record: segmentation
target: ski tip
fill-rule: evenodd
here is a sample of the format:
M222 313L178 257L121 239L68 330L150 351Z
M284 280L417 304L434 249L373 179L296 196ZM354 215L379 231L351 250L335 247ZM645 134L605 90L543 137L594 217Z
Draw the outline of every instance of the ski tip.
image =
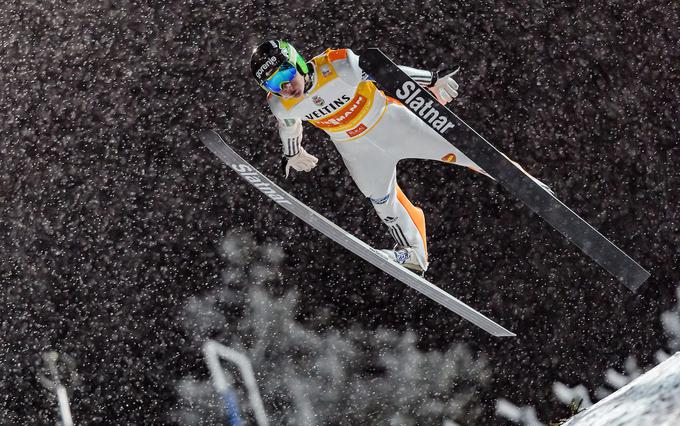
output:
M216 136L221 137L217 131L209 129L205 129L199 132L199 138L203 141L212 137Z
M386 59L386 55L382 52L380 48L376 47L370 47L368 48L362 49L357 52L359 56L361 63L361 58L364 57L368 58L371 57L376 57L373 55L377 55L379 57L385 57Z

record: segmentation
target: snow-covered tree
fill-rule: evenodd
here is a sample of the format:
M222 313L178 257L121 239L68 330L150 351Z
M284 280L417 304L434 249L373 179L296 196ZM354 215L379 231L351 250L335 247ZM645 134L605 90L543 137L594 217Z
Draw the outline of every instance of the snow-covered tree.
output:
M203 296L187 300L184 311L184 325L195 339L197 347L207 338L213 338L248 355L255 371L265 407L273 424L286 425L379 424L409 425L424 424L455 424L455 420L476 418L482 414L478 411L477 395L489 378L488 368L484 359L477 358L463 344L454 344L444 351L422 351L417 348L417 336L412 332L401 333L388 329L364 330L357 326L341 331L316 332L296 320L297 293L290 291L279 297L272 295L265 284L276 277L283 255L279 246L256 247L249 235L236 233L226 236L222 247L227 265L223 275L224 287ZM207 377L186 377L176 384L180 402L172 415L183 424L215 424L223 422L219 398L211 391ZM246 397L241 394L240 403L246 404ZM243 411L247 416L248 408L242 404Z
M593 405L595 401L603 399L617 390L623 387L643 374L646 370L639 366L636 357L630 356L625 361L623 374L612 368L607 369L604 374L605 386L598 387L594 392L595 398L591 398L587 387L582 384L570 387L558 381L553 384L553 393L560 402L566 405L572 405L576 402L580 408L587 408ZM661 314L660 319L667 340L666 347L656 351L655 356L657 363L661 363L680 350L680 285L676 289L677 300L675 307ZM504 399L498 399L496 407L497 415L521 425L530 426L540 426L545 424L537 418L535 408L531 406L516 406L511 402Z

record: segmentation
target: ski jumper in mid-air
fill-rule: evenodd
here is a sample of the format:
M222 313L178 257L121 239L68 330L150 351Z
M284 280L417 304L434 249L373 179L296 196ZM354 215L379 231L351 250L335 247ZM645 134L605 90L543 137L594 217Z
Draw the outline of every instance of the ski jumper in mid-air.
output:
M258 84L268 92L268 102L272 112L276 116L284 154L287 158L286 173L292 168L298 171L309 171L316 166L318 160L301 146L303 120L327 132L340 154L351 176L363 195L369 198L378 215L396 242L395 249L380 250L388 258L411 269L424 272L428 267L427 239L424 214L421 209L414 206L399 187L396 180L396 165L400 160L409 158L435 160L467 167L477 172L489 176L482 169L398 101L378 90L371 77L361 70L358 56L349 49L328 50L306 62L289 43L279 40L270 40L258 46L251 55L251 69ZM455 72L441 73L400 66L402 70L422 86L430 89L440 104L446 104L457 96L458 84L451 78Z

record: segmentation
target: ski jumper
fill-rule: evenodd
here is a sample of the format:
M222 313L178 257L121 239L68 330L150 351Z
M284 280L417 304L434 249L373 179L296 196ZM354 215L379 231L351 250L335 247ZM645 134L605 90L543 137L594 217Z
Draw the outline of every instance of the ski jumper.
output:
M302 134L302 121L307 121L327 133L341 156L352 178L362 193L369 198L378 215L398 245L416 249L423 259L427 259L427 241L424 215L421 209L414 206L398 186L396 180L396 165L400 160L410 158L435 160L467 167L479 172L484 173L478 166L399 102L383 93L359 67L359 57L349 49L329 50L309 61L312 71L312 84L302 97L287 99L269 94L268 103L277 120L284 153L290 157L299 151ZM430 84L432 76L430 72L406 67L399 67L422 84Z

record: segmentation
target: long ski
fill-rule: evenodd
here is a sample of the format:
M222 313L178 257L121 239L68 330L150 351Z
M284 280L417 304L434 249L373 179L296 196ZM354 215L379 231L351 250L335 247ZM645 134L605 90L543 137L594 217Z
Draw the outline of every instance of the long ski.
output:
M200 133L200 138L207 147L227 165L235 171L245 180L272 200L311 226L350 251L412 288L416 290L484 330L495 336L514 336L516 335L423 278L401 266L387 259L375 249L344 230L293 197L262 174L237 154L217 132L207 130Z
M636 291L651 274L549 192L540 187L537 183L491 144L446 107L439 104L431 93L419 85L395 65L386 55L376 48L370 48L360 53L360 66L366 72L388 93L399 100L422 120L465 154L556 229L632 291Z

